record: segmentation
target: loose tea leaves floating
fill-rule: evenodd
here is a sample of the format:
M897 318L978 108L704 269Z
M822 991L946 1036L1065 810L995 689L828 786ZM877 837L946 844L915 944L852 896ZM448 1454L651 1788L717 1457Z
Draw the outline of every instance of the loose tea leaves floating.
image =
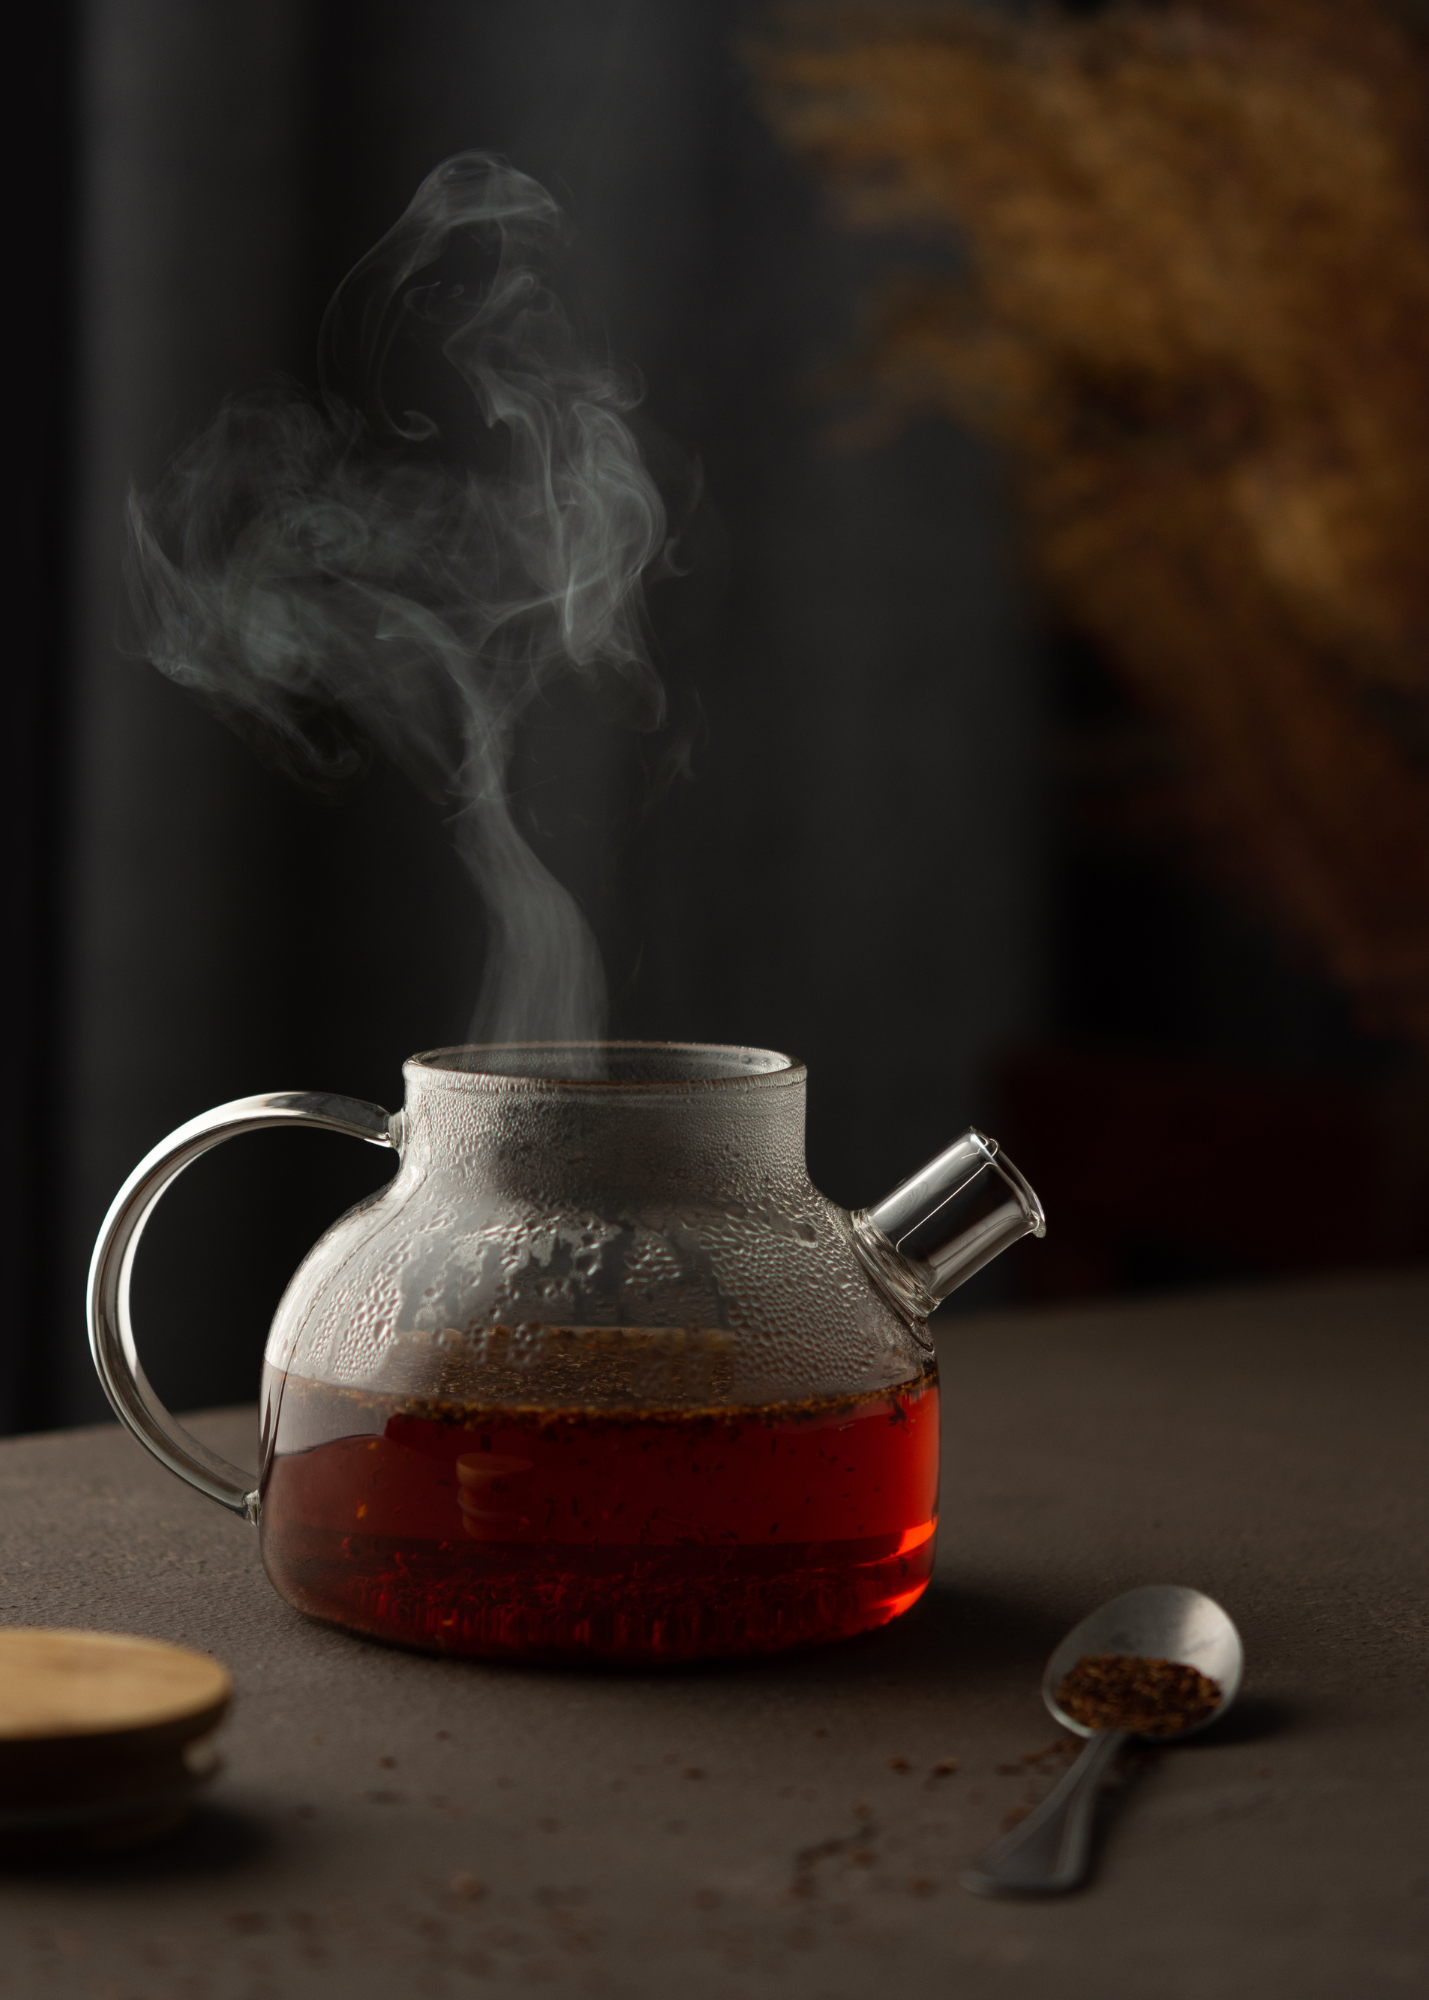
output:
M1068 1716L1090 1730L1119 1729L1145 1735L1177 1735L1204 1721L1221 1706L1222 1690L1216 1682L1188 1665L1163 1659L1120 1654L1084 1655L1058 1685L1055 1701Z

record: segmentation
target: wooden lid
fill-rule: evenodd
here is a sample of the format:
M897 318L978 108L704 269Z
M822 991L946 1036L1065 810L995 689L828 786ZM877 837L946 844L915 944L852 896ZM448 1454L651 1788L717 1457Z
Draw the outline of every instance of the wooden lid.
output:
M233 1694L228 1671L212 1657L144 1638L89 1631L0 1628L0 1859L31 1858L129 1845L170 1831L184 1819L197 1786L217 1768L217 1760L203 1742L220 1723Z
M226 1669L213 1657L153 1640L118 1634L58 1629L0 1628L0 1742L15 1743L92 1736L110 1737L183 1725L182 1735L196 1737L216 1727L232 1699L232 1681Z

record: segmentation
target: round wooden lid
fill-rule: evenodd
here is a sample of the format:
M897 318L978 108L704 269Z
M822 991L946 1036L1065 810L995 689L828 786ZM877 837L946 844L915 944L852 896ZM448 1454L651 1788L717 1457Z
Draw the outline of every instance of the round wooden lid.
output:
M216 1727L232 1698L232 1681L226 1669L210 1656L149 1639L109 1633L45 1628L0 1629L0 1742L14 1743L141 1732L187 1723L184 1736L198 1736Z

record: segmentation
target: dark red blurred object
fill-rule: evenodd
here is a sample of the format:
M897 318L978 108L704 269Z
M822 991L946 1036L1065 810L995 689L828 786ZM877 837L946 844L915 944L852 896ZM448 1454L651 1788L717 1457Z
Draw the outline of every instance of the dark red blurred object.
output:
M1002 1069L1002 1135L1043 1199L1048 1215L1047 1240L1019 1262L1024 1296L1046 1299L1429 1258L1429 1075L1360 1080L1251 1069L1130 1052L1049 1048L1016 1055Z

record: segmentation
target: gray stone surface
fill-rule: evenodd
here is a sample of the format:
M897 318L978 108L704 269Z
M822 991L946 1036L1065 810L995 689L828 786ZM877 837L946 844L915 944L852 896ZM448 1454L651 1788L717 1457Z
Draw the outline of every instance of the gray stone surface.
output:
M108 2000L274 2000L287 1996L447 1995L540 1985L574 1994L855 1999L885 1991L994 2000L1251 2000L1422 1995L1429 1987L1425 1571L1429 1278L1390 1276L1369 1281L958 1323L945 1340L946 1481L938 1580L921 1607L892 1629L842 1647L752 1666L632 1677L494 1668L391 1651L303 1621L265 1585L251 1532L178 1486L114 1429L13 1440L0 1447L0 1618L137 1631L216 1651L235 1671L239 1703L223 1738L227 1768L189 1828L165 1846L100 1865L12 1869L0 1880L0 1993ZM1041 1660L1067 1624L1105 1595L1155 1579L1194 1583L1218 1595L1243 1627L1249 1666L1243 1709L1197 1743L1144 1758L1108 1806L1099 1875L1082 1896L1034 1906L982 1903L957 1890L956 1869L1051 1784L1056 1758L1024 1763L1055 1736L1036 1698ZM250 1457L252 1413L227 1411L194 1422L222 1451Z

